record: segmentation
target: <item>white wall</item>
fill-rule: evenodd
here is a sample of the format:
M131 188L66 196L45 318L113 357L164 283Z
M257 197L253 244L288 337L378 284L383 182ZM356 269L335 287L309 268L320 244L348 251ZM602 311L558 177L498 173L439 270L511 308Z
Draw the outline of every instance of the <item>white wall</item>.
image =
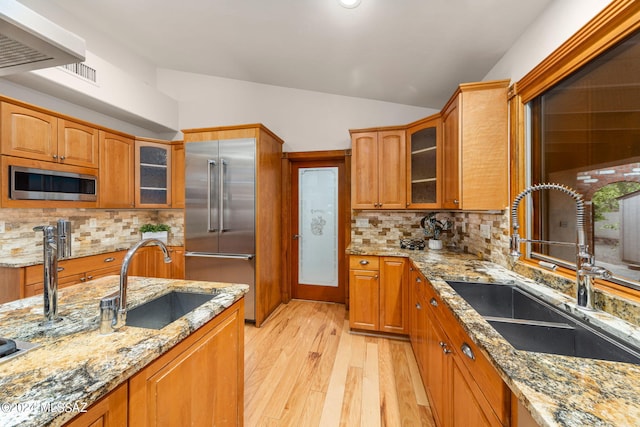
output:
M437 110L378 101L281 87L164 69L159 69L157 79L158 88L179 102L179 125L181 129L255 123L262 123L285 141L284 151L292 152L343 149L350 148L349 129L406 124L437 112Z
M527 28L516 42L488 73L483 80L489 80L511 78L512 83L519 80L580 29L590 20L609 4L611 0L553 0L541 15Z

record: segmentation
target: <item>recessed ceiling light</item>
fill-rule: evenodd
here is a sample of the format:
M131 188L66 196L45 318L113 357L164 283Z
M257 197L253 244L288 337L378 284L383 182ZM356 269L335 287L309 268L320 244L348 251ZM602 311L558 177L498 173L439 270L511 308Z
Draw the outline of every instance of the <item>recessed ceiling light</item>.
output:
M347 8L353 8L357 7L360 3L361 0L338 0L339 4L344 7Z

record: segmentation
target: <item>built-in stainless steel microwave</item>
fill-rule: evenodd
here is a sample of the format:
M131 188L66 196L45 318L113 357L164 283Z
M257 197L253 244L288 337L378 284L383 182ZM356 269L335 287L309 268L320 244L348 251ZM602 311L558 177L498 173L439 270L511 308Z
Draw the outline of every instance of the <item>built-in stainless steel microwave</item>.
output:
M10 185L10 199L19 200L54 200L77 201L97 201L97 177L93 175L33 168L11 165L9 169Z

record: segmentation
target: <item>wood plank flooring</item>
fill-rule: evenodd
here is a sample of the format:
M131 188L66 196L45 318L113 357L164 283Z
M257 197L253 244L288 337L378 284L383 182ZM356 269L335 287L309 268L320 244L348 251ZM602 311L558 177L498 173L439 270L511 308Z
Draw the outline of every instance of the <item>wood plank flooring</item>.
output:
M410 343L404 341L350 334L344 305L296 300L281 305L261 329L250 325L245 325L245 426L319 426L323 427L342 426L435 426Z

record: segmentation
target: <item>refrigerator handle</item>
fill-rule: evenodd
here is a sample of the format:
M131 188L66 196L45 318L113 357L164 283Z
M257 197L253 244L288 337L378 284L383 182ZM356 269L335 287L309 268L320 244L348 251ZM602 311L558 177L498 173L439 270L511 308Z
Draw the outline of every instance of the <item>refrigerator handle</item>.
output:
M216 165L216 161L209 159L208 162L208 168L207 191L207 232L216 232L217 230L216 228L212 228L213 221L212 220L212 195L211 193L213 188L215 188L212 182L213 169Z
M185 257L199 257L212 258L231 259L246 260L250 260L254 259L255 255L253 254L218 254L198 252L185 252Z
M224 213L225 213L224 209L225 187L225 166L229 163L222 158L219 159L221 164L219 172L219 184L220 182L219 191L219 218L220 222L219 226L221 234L227 230L224 225Z

